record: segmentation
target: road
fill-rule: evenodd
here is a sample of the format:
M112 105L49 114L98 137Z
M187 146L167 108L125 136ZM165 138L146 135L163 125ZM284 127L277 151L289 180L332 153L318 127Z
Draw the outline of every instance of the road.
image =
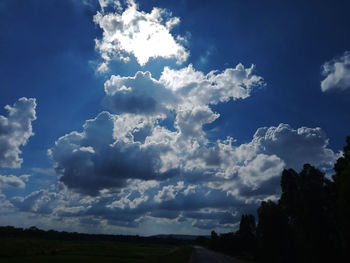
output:
M190 263L245 263L242 261L238 260L226 255L216 252L209 250L199 246L194 246L194 248Z

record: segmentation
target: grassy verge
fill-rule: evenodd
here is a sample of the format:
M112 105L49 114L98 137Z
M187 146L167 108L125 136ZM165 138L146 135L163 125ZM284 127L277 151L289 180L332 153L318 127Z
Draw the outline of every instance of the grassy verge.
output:
M188 263L193 251L193 247L191 246L181 246L179 247L174 248L176 249L171 250L167 253L163 255L157 257L152 261L150 262L155 263L165 263L163 262L170 263L178 263L178 262Z

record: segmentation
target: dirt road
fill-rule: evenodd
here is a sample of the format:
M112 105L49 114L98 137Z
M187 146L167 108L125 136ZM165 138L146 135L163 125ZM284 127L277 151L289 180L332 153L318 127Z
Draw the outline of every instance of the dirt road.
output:
M190 262L191 263L245 263L242 261L238 260L226 255L209 250L198 246L195 246L193 252Z

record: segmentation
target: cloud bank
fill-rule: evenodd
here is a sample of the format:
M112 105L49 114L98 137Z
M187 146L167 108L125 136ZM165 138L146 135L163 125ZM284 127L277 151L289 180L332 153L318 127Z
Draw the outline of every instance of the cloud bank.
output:
M106 104L114 114L103 112L94 119L86 121L82 132L73 132L64 136L59 139L49 153L56 165L56 171L61 175L60 180L69 187L88 194L95 195L107 188L119 189L125 186L127 179L160 180L177 175L185 168L189 170L192 165L186 160L206 149L207 139L202 125L212 122L220 116L211 110L210 105L234 99L243 99L249 97L251 91L256 87L263 85L262 78L252 73L253 67L246 69L240 64L235 68L227 69L222 73L211 72L205 75L201 72L195 71L191 65L178 71L165 68L159 80L153 79L149 72L139 72L133 77L112 76L105 84L106 98ZM175 115L173 127L167 127L158 123L163 120L168 118L169 114Z
M139 229L150 223L159 225L174 224L187 224L202 231L210 229L233 229L239 220L241 213L253 212L262 200L272 199L279 195L280 187L280 178L282 169L292 167L287 165L289 156L304 156L310 153L307 147L303 147L300 142L324 150L314 160L323 165L336 156L327 146L327 139L319 128L304 128L294 129L284 123L274 127L259 128L249 143L234 145L231 138L211 144L202 144L191 150L181 151L176 142L181 131L175 131L167 139L161 138L156 142L147 137L154 137L153 132L158 129L157 134L169 132L154 121L152 131L141 143L133 141L131 130L119 139L115 135L123 121L118 119L120 115L114 115L104 112L94 119L87 121L82 132L74 132L60 138L50 152L51 156L56 163L56 170L60 177L60 189L40 190L32 193L25 197L16 197L9 201L18 211L67 220L78 220L74 224L84 226L93 222L95 227L114 227L120 229ZM286 142L287 138L295 147ZM150 153L151 161L146 153ZM167 149L162 152L163 146Z
M280 184L279 179L284 168L292 168L299 169L305 160L317 165L327 165L335 161L336 155L328 146L328 140L321 128L312 128L302 127L295 129L286 124L258 128L250 142L236 145L232 137L214 142L209 141L203 126L216 120L220 115L211 109L212 105L238 99L247 99L253 91L266 85L262 78L254 73L254 65L246 69L241 63L235 67L226 69L222 72L212 71L207 74L194 69L192 65L176 70L165 67L158 80L153 78L150 72L138 72L133 76L125 77L113 75L104 84L106 96L103 104L112 112L102 112L96 118L86 121L81 132L74 131L58 139L49 152L54 163L61 187L70 196L80 196L64 201L46 213L60 217L81 218L85 222L91 222L91 218L99 219L93 224L104 224L121 228L139 228L151 222L158 224L187 224L204 231L211 228L232 229L238 221L241 213L253 212L262 200L274 198L279 194ZM33 204L32 195L12 202L20 210L27 201ZM46 197L48 203L52 198Z

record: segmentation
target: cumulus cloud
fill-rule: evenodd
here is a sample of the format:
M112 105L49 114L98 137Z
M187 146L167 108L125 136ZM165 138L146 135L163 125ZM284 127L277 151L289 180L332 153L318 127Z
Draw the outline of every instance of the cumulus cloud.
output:
M297 129L293 129L289 124L280 124L277 126L259 128L256 132L250 145L259 152L270 155L275 155L283 160L288 168L301 169L304 163L309 163L318 166L323 164L326 165L332 165L338 157L328 146L328 139L324 131L318 127L315 128L301 127Z
M253 74L253 67L246 69L240 63L236 68L228 69L221 73L212 71L206 75L196 70L190 65L186 68L177 71L166 68L158 81L154 79L149 72L139 72L133 77L112 76L105 84L106 98L105 103L115 114L104 112L98 115L95 119L86 121L82 132L73 132L58 139L55 146L48 152L56 164L56 170L61 181L70 188L80 192L95 195L107 188L121 189L126 186L128 179L161 180L177 175L186 164L189 153L194 151L199 147L204 147L208 142L202 125L212 122L220 116L211 110L210 105L230 99L247 98L253 88L263 85L262 78ZM173 132L168 127L160 125L159 121L169 118L169 113L174 115ZM175 84L177 78L183 79L182 84Z
M278 178L281 174L285 165L283 161L275 155L258 154L255 158L246 165L241 167L238 171L238 174L241 178L243 183L249 186L254 190L260 186L264 181L267 181L272 178L278 176Z
M8 117L0 115L0 167L19 168L24 160L18 156L22 153L21 152L20 147L25 145L28 141L30 137L34 135L32 131L32 123L36 118L36 100L32 98L26 98L22 97L12 106L8 105L4 107L8 112Z
M257 88L264 86L263 78L254 73L254 64L249 68L245 68L242 64L238 64L235 68L228 68L221 72L214 70L205 75L203 72L195 70L191 64L184 68L176 70L165 67L158 81L152 77L150 72L137 72L134 77L124 77L112 75L110 79L106 81L104 85L106 96L106 106L115 113L127 112L146 115L153 114L164 114L169 110L187 109L199 106L213 105L231 100L242 99L249 97L252 91Z
M184 183L185 182L181 181L176 184L178 185L168 185L163 187L157 194L154 198L155 201L160 203L164 201L168 201L176 198L176 196L178 193L178 191L184 188Z
M342 56L338 58L334 58L334 59L323 64L322 68L323 70L322 74L325 76L325 79L321 81L321 89L323 92L336 89L343 90L350 88L350 52L346 51Z
M95 119L89 120L85 123L83 133L73 132L62 137L57 140L54 147L49 150L49 154L56 163L56 171L60 176L59 180L69 187L78 191L93 195L104 189L119 189L126 185L126 180L132 178L134 179L139 178L145 180L157 179L160 180L169 176L173 176L177 172L171 169L161 172L163 164L160 156L171 150L169 146L161 143L155 144L142 145L141 142L116 140L114 133L118 133L119 128L116 124L123 125L117 117L106 112L102 112ZM120 128L125 131L125 126ZM134 131L130 131L130 135Z
M148 115L161 114L165 112L169 104L175 104L175 97L170 90L168 90L158 81L152 77L150 72L137 72L134 77L124 77L112 75L110 79L105 82L104 86L106 94L105 103L107 107L116 113L121 113L125 112Z
M169 220L167 222L187 222L197 228L204 229L215 227L232 228L238 222L240 213L253 212L262 200L276 197L279 193L279 179L284 168L294 168L298 170L306 161L316 165L327 165L335 161L336 155L328 146L328 138L321 128L311 128L303 127L295 129L286 124L258 129L250 142L236 145L236 141L229 137L225 140L209 141L203 126L216 120L220 115L211 109L212 105L233 100L248 98L254 89L264 86L263 79L254 73L254 65L247 69L239 63L236 67L227 69L222 72L212 71L207 74L196 70L191 65L178 70L165 68L158 79L153 78L150 72L138 72L132 77L112 76L104 85L106 96L104 103L112 113L103 112L94 119L86 121L81 132L73 132L58 139L49 153L55 163L60 182L70 190L86 196L92 196L92 202L82 204L78 203L55 210L58 216L77 216L83 218L96 217L110 225L125 227L137 227L150 220Z
M181 151L172 144L178 137L167 140L160 139L159 145L168 145L175 157L179 159L177 172L169 177L158 177L159 173L150 178L141 173L144 158L139 149L134 152L122 151L126 155L122 157L118 151L105 149L118 147L113 134L119 133L114 120L121 116L104 113L95 119L87 121L82 133L73 133L59 139L51 150L51 155L56 162L61 182L71 190L70 194L45 191L38 191L24 198L14 198L11 203L22 211L51 214L60 217L73 217L87 220L91 217L110 226L132 228L140 227L148 222L167 222L171 224L186 222L198 229L231 229L236 226L242 213L254 213L262 200L277 198L280 190L280 178L282 170L292 164L299 165L309 154L314 155L310 161L314 161L319 165L327 164L335 154L327 147L328 139L320 128L304 128L294 129L284 123L277 126L259 128L249 143L235 145L232 138L216 142L214 146L204 144L191 151ZM143 144L139 142L140 148L158 144L153 139L146 139ZM74 154L83 152L81 162L74 158ZM129 155L141 158L128 163ZM297 162L291 162L291 156L301 157ZM131 166L119 168L119 161ZM123 143L132 145L136 143L131 140ZM110 177L107 184L103 184L106 176ZM86 168L89 162L95 169ZM163 127L159 133L168 131ZM158 158L160 154L156 153L152 157ZM99 136L86 135L92 132ZM136 163L141 169L132 167ZM66 159L59 155L60 150ZM124 175L125 168L130 171ZM111 166L110 159L115 166ZM83 155L88 154L89 158Z
M250 68L246 68L240 63L234 68L228 68L221 72L214 70L205 75L203 72L195 70L191 64L188 66L179 70L175 70L165 67L160 77L160 81L166 88L175 92L177 96L182 98L189 103L196 105L201 104L201 105L216 104L220 102L226 102L230 100L243 99L249 97L253 89L255 88L264 86L263 78L253 73L255 66L252 64Z
M277 193L281 172L285 168L293 168L297 170L301 169L303 164L307 162L317 166L322 166L331 167L338 156L328 146L328 139L321 128L311 128L303 127L295 129L286 124L281 124L276 127L263 127L258 129L250 142L234 146L232 138L217 141L215 145L210 147L206 145L198 147L191 152L188 152L187 159L184 169L188 174L188 180L199 181L207 181L210 187L223 190L230 194L240 197L255 196L256 200L260 200Z
M147 13L143 11L139 11L137 5L134 1L128 1L128 6L123 10L120 3L116 5L117 11L113 13L104 13L104 9L110 1L100 1L102 11L97 13L94 17L94 21L103 31L103 36L101 40L96 39L96 48L100 53L104 61L100 66L98 70L102 72L108 70L108 64L113 58L117 58L126 62L131 59L127 56L130 54L134 55L138 63L142 66L146 64L149 59L159 57L168 59L173 57L180 64L187 60L189 53L181 44L178 40L179 38L171 34L172 27L179 23L180 19L176 17L172 17L171 13L159 8L153 8L151 12Z

